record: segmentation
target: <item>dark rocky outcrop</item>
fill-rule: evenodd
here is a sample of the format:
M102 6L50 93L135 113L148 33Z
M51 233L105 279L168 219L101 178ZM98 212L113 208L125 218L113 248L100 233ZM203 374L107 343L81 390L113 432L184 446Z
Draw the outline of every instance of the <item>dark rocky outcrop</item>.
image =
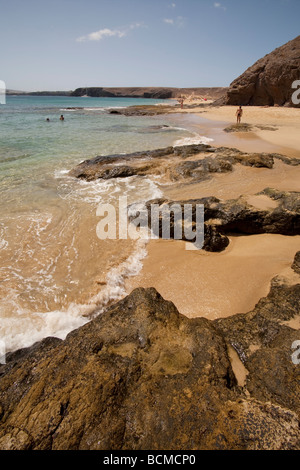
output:
M272 169L276 158L287 164L294 165L300 165L300 160L295 158L293 159L277 154L255 153L248 153L242 152L236 149L223 147L215 148L209 145L199 144L165 148L140 152L124 155L119 155L99 156L82 162L69 172L70 176L85 179L89 181L97 179L106 179L120 177L126 177L136 175L143 176L151 174L167 174L172 181L185 180L191 180L195 182L212 177L214 173L228 172L232 170L234 165L239 164L259 168L267 168Z
M293 365L290 356L290 347L298 332L281 323L299 315L300 285L288 286L274 285L267 299L262 299L253 312L213 322L203 318L189 319L179 314L173 304L164 300L154 289L138 289L84 326L69 334L65 341L49 338L29 348L9 355L6 364L0 368L0 449L64 449L134 449L242 449L300 449L299 412L299 367ZM240 384L228 349L233 347L249 372L245 384ZM251 345L257 345L259 349L254 350Z
M278 48L258 61L252 66L245 71L242 75L232 82L228 90L225 98L219 102L219 104L234 105L251 105L262 106L266 105L270 106L277 105L282 106L287 105L289 106L300 107L292 102L292 96L295 91L292 87L293 82L300 79L300 35L297 38Z
M224 131L228 133L237 132L253 132L257 130L277 131L277 128L273 126L253 125L252 125L245 123L241 123L239 124L234 124L229 126L224 129Z
M160 160L171 156L184 158L210 150L210 145L198 144L200 145L190 145L178 147L168 147L160 149L150 150L123 155L115 154L117 155L99 156L92 159L84 161L71 170L69 174L77 178L83 178L89 181L102 178L105 179L117 177L122 177L122 171L120 171L120 175L117 176L118 172L116 164L120 164L123 168L127 167L123 177L130 176L133 174L141 175L145 175L152 171L154 166L159 164ZM132 174L128 175L126 175L126 171L129 173L128 165L131 165L132 170Z

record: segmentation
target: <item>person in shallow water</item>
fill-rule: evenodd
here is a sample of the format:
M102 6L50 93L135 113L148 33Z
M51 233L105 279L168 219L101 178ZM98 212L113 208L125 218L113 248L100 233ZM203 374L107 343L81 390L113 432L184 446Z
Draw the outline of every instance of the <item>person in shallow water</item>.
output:
M237 121L238 125L241 121L242 115L243 115L243 111L241 106L240 105L236 113Z
M50 122L50 119L48 118L45 120L48 122Z
M64 121L64 116L62 114L60 117L61 122L62 121Z

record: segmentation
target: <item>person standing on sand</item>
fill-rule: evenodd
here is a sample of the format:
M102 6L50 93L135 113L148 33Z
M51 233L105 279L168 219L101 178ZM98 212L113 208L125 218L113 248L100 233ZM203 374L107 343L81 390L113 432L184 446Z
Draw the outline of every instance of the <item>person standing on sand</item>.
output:
M241 121L241 118L243 114L243 111L241 106L240 105L236 113L237 119L237 123L238 125Z

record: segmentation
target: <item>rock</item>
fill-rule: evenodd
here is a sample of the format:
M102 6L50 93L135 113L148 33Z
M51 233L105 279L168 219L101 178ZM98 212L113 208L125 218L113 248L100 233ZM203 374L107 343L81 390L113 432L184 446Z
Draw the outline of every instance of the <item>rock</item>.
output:
M204 244L202 249L208 252L221 252L225 250L228 246L230 242L229 238L225 235L219 232L217 227L212 225L206 224L205 223L204 234Z
M294 261L293 266L292 264L292 269L298 274L300 274L300 250L296 255Z
M299 339L299 330L292 326L291 321L299 318L300 312L299 302L300 290L300 283L291 285L276 277L272 282L270 293L266 298L260 300L253 312L224 319L215 320L218 329L222 331L226 340L235 350L248 372L245 386L251 396L265 402L270 402L291 410L300 415L300 367L292 363L292 343Z
M235 449L300 449L299 419L295 411L300 401L293 391L293 401L283 401L291 407L280 406L276 386L273 397L270 390L266 401L268 386L260 386L260 377L274 375L266 360L257 366L257 370L249 375L249 387L253 392L253 397L247 395L237 382L228 353L229 333L238 339L239 329L228 332L228 323L211 322L203 318L189 319L181 315L172 303L166 301L153 289L140 288L82 327L70 333L64 341L44 341L21 353L9 358L0 378L0 398L2 410L0 434L0 449L37 450L116 450ZM277 309L282 308L282 299L279 295ZM273 348L270 340L267 347Z
M241 123L239 124L234 124L229 126L224 129L224 131L228 133L237 132L253 132L256 130L276 131L278 129L272 126L255 125L251 125L246 123Z
M252 66L246 70L243 74L231 83L223 103L227 105L252 105L258 106L272 105L300 107L292 102L292 96L295 90L291 87L294 81L299 80L300 62L300 35L297 38L278 48L258 61Z
M232 163L226 160L221 157L219 158L207 157L201 160L191 161L187 161L183 162L178 165L173 167L170 172L170 176L173 181L184 178L188 178L200 181L208 178L210 173L217 173L232 172Z
M224 129L224 131L228 133L237 132L249 132L253 131L253 126L250 125L246 123L243 123L239 124L234 124L229 126Z

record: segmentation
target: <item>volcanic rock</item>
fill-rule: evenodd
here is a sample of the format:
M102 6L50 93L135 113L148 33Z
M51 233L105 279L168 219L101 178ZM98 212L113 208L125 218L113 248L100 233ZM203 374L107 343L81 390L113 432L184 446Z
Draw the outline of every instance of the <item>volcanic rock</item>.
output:
M0 367L0 450L126 450L151 449L155 450L196 449L242 450L259 449L300 449L299 410L299 370L290 361L288 349L297 332L280 323L299 314L300 286L290 289L283 286L274 290L249 314L228 319L212 322L203 318L189 319L181 315L172 303L164 300L155 289L136 289L128 296L82 327L70 333L64 341L49 338L27 349L9 354L6 365ZM228 347L234 347L249 370L245 387L239 385L228 351ZM259 344L260 350L251 353L251 344Z

